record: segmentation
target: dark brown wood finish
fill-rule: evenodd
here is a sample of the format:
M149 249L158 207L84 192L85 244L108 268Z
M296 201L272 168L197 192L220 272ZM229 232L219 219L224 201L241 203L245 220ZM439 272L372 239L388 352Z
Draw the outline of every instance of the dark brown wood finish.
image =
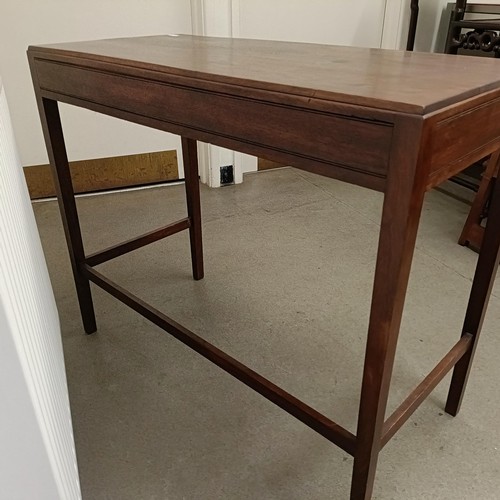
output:
M472 335L472 347L455 367L445 409L447 413L456 416L460 408L478 341L481 331L490 295L500 262L500 183L496 182L493 190L485 232L479 256L461 336Z
M498 151L487 160L487 165L484 172L477 192L475 196L468 216L458 241L459 245L467 245L478 252L481 247L484 236L484 228L481 223L486 216L492 192L493 187L499 175L500 167L500 151Z
M196 280L201 280L204 276L201 217L201 212L199 186L198 157L197 159L197 145L196 141L182 137L182 148L184 163L186 196L188 216L190 224L189 230L193 277Z
M85 332L89 334L94 333L97 329L89 281L82 272L82 267L85 262L84 250L78 215L75 201L68 161L57 102L43 98L39 98L39 105L49 158L52 166L54 182L56 189L65 234L68 244L68 248Z
M179 221L149 232L116 245L107 248L101 251L88 255L84 261L90 266L95 266L103 263L107 261L135 250L169 236L191 227L190 218L186 218Z
M393 168L390 168L384 201L368 333L357 434L357 444L350 498L371 499L374 477L381 443L384 420L401 319L417 232L425 190L426 167L425 146L428 136L422 125L424 120L415 119L411 122L399 122L395 129L394 147L391 157Z
M457 363L472 347L472 335L466 334L460 338L458 342L425 378L412 392L407 398L393 413L385 422L383 427L381 447L385 446L393 436L410 417L419 406Z
M500 141L496 124L500 121L500 96L498 98L484 102L479 99L474 105L465 107L463 111L440 120L435 124L435 131L430 146L432 150L432 163L430 176L427 185L427 189L436 186L475 162L496 151L500 148ZM464 126L469 126L465 135L461 133ZM459 136L461 141L456 141ZM472 126L475 122L476 126Z
M451 368L457 364L446 411L456 414L462 397L498 261L500 214L500 187L496 192L461 339L387 421L385 414L402 313L420 215L425 191L500 147L500 67L498 62L452 56L251 40L234 40L184 36L164 36L84 42L28 49L37 95L44 104L40 109L47 145L55 172L61 178L59 199L66 230L84 320L88 323L90 294L86 292L89 279L355 457L350 500L367 500L371 497L379 451ZM170 231L164 228L84 258L71 185L67 178L67 159L55 101L60 101L181 135L186 175L188 218L166 227L189 228L194 279L203 278L202 240L196 141L201 140L385 192L357 430L355 436L103 276L91 266L166 236ZM486 125L476 134L478 120Z
M317 100L316 110L310 100L291 95L287 97L290 105L286 107L275 92L243 88L175 75L163 75L147 70L132 72L127 68L126 73L104 73L99 65L99 71L68 64L57 64L40 59L37 65L39 78L43 80L44 95L66 102L145 125L179 134L183 136L212 143L317 172L376 189L382 190L388 162L388 150L391 140L391 126L381 120L381 113L366 113L356 116L356 110ZM365 142L366 146L352 153L350 146L353 139ZM267 127L281 131L272 140L266 132ZM77 103L72 95L77 85L80 90ZM266 129L260 125L261 116L266 116ZM123 93L130 97L127 101L123 101ZM144 103L144 93L149 96ZM334 111L342 111L341 116ZM337 131L333 136L331 130Z

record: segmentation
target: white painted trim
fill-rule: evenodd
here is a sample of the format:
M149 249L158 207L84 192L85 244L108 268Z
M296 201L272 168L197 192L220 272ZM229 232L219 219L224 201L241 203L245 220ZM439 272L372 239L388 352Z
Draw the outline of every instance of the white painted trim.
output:
M408 1L402 0L386 0L385 7L384 21L382 30L381 43L381 48L390 49L403 49L405 41L404 33L407 29L407 25Z
M191 0L191 21L193 34L200 35L228 37L239 36L240 30L240 19L239 0ZM235 183L241 183L243 177L241 167L242 161L237 152L204 143L198 143L198 157L201 182L211 187L220 187L220 167L233 164Z
M231 36L236 38L240 37L240 0L231 0Z
M258 157L242 153L236 152L235 155L235 162L234 166L235 178L235 184L243 183L243 174L247 172L253 172L258 170Z
M17 152L6 96L0 80L0 344L0 363L2 374L0 385L0 399L2 406L0 413L0 478L2 499L30 499L81 500L80 490L58 314L42 248L22 169L20 158Z
M243 173L249 169L257 171L257 157L244 154L240 152L234 152L234 180L235 184L239 184L243 182ZM240 17L240 0L231 0L231 36L236 38L240 37L240 28L241 24Z
M240 33L240 0L191 0L191 21L193 34L200 35L230 37L238 37ZM243 154L203 143L198 143L198 154L201 182L211 187L220 187L220 167L231 164L234 166L234 173L235 183L241 183L243 179L243 172L257 170L257 159ZM407 23L407 0L385 0L384 20L380 44L381 48L394 49L403 48L404 40L403 32Z
M204 24L203 1L197 0L190 0L191 8L191 17L192 35L202 35L204 31Z
M197 150L198 164L200 179L201 183L209 185L208 180L210 175L209 160L209 145L205 143L199 142L197 144Z

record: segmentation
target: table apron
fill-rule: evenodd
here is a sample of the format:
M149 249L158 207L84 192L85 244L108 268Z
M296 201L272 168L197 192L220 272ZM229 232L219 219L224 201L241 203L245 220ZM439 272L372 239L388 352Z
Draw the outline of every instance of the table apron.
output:
M493 99L470 106L450 116L439 119L433 124L432 139L430 147L431 153L431 164L427 188L433 187L463 170L475 162L491 154L500 148L500 96Z
M36 59L36 70L42 96L175 133L267 158L283 161L294 166L383 191L390 157L393 127L390 123L321 111L247 97L212 91L160 81L151 81L128 75L110 73L70 64Z

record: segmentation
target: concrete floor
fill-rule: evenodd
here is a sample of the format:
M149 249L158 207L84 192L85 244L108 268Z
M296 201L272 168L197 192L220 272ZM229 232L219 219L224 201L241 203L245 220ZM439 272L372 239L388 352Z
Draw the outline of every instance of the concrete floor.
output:
M198 283L191 279L187 232L179 234L101 266L107 275L352 431L355 427L382 195L289 168L247 175L243 185L202 190L206 277ZM327 500L348 498L352 458L103 292L93 290L99 331L90 337L83 334L61 226L55 201L34 204L60 313L82 488L85 500L231 499ZM440 385L380 454L374 499L470 499L491 500L500 498L500 335L500 281L495 286L463 407L457 419L443 413L449 377ZM457 340L477 255L455 244L468 210L467 204L435 190L427 195L413 268L388 409L394 409ZM90 252L185 216L183 185L80 198L78 202L85 242Z

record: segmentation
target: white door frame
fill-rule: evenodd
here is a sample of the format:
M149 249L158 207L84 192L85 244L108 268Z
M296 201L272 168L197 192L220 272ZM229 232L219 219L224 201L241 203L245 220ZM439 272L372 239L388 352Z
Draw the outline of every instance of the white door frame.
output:
M192 32L196 35L227 37L238 37L240 25L239 12L239 0L191 0ZM247 170L256 170L257 159L220 147L198 142L198 156L201 182L211 187L220 187L220 167L229 165L233 165L234 180L237 184L242 182L244 164Z
M387 49L394 49L398 50L403 48L405 43L405 35L408 28L408 24L409 0L386 0L385 5L384 21L383 24L380 47Z
M191 0L191 11L192 33L198 35L229 37L238 37L240 33L240 21L239 0ZM201 182L211 187L220 187L220 167L227 165L233 165L235 183L241 183L243 179L243 172L257 170L257 158L219 147L198 142L198 153ZM388 49L399 49L403 42L403 33L408 5L406 0L386 0L384 7L384 19L380 47Z

